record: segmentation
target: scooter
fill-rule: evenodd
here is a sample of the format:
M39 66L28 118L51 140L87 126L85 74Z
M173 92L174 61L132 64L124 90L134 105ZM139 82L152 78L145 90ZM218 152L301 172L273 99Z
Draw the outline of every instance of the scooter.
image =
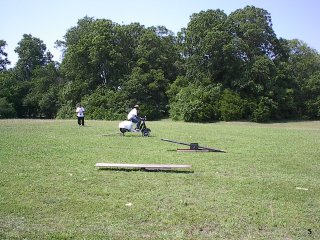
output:
M119 123L119 127L120 131L124 137L124 135L127 132L139 132L145 137L149 137L150 135L151 130L150 129L146 127L146 122L145 124L146 118L146 117L142 118L141 117L141 121L140 128L138 129L134 129L133 126L134 125L132 121L130 121L126 120Z

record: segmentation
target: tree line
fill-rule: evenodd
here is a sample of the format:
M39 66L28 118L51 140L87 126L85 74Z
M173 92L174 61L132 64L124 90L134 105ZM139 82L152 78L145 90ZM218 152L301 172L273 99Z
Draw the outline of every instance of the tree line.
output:
M320 54L299 39L289 40L277 37L272 27L271 15L266 10L252 6L246 6L227 15L220 9L203 11L191 15L188 25L175 34L164 26L146 27L138 23L121 25L106 19L97 19L87 16L78 20L77 25L67 30L63 40L57 40L55 44L61 51L63 55L61 63L53 61L53 57L42 40L29 34L24 34L15 51L19 57L15 67L9 69L10 62L5 51L6 41L0 39L0 118L27 117L60 118L73 118L76 104L80 102L86 107L86 118L91 119L120 120L124 118L129 108L136 104L140 104L142 114L153 120L169 117L175 120L198 122L245 120L260 122L289 119L320 119Z

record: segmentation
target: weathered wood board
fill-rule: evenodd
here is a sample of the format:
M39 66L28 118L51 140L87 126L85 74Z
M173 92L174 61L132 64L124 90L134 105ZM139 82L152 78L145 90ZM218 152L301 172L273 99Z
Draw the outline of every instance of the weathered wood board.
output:
M95 166L101 169L112 168L120 168L137 169L156 170L161 170L180 169L190 168L193 166L189 165L183 165L165 164L132 164L114 163L96 163L96 165Z

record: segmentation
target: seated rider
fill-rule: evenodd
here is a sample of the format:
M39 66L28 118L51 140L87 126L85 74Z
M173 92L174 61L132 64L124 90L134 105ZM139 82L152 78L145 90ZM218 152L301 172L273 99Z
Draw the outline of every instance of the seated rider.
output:
M136 123L136 129L134 130L140 130L140 126L141 120L139 116L138 117L139 105L135 105L132 110L128 113L127 119L130 121L133 121L131 122Z

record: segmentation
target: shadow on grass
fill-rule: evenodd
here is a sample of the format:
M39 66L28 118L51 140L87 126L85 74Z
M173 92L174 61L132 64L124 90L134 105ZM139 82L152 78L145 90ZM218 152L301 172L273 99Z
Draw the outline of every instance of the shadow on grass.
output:
M141 132L140 134L136 133L138 134L131 133L133 134L130 134L122 136L120 137L137 137L148 138L152 138L157 136L151 135L147 137L142 136Z
M194 173L194 171L188 170L153 170L141 168L142 169L130 169L112 168L105 168L103 169L98 169L98 171L110 171L127 172L148 172L153 173L158 172L167 173L184 174L190 174Z
M132 137L134 138L138 137L139 138L143 137L141 138L152 138L157 137L152 135L151 135L147 137L145 137L140 134L131 134L123 135L120 133L112 133L108 134L102 134L98 136L107 137L117 137L132 138Z

